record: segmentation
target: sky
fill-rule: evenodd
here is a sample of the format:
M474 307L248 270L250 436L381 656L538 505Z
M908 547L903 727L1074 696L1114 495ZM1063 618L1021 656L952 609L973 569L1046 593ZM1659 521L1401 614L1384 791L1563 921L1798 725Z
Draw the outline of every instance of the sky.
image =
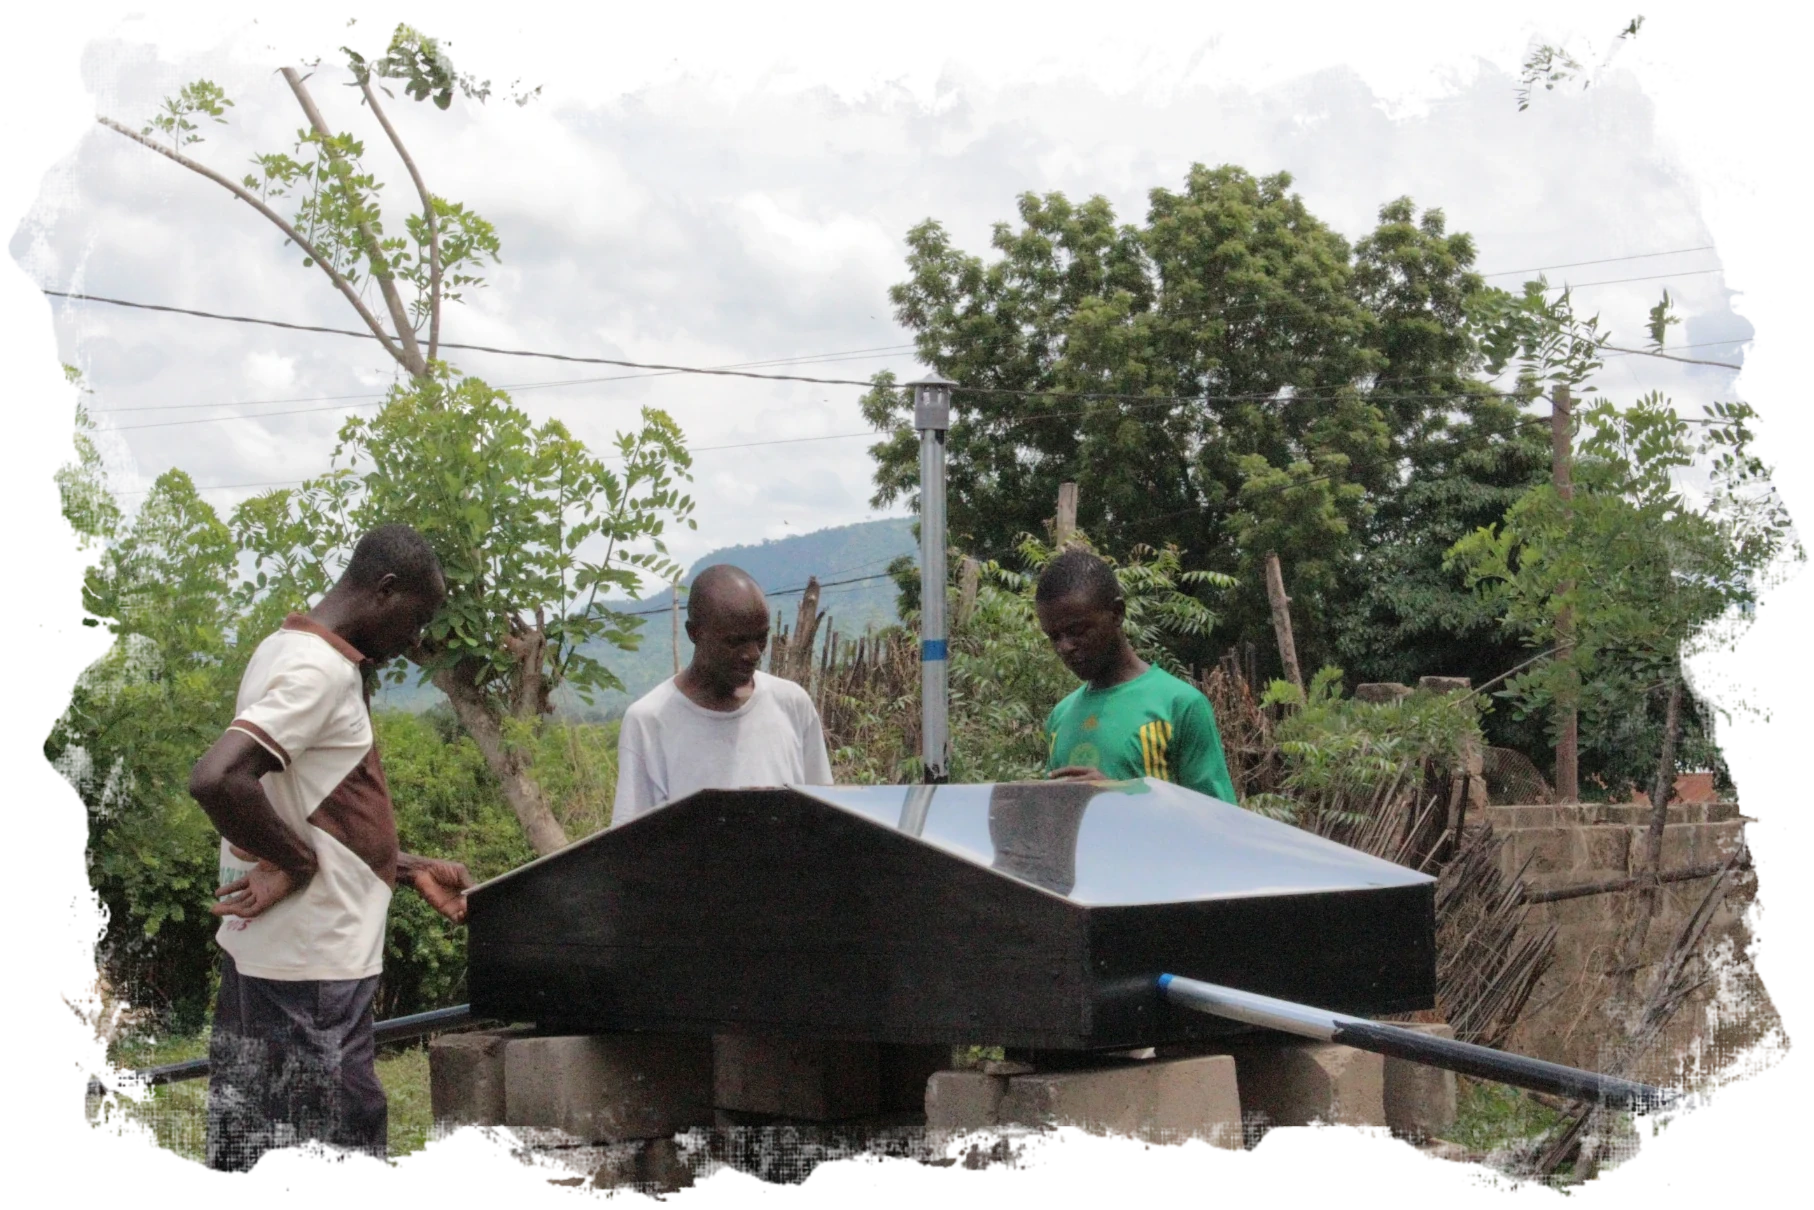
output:
M782 372L859 380L884 367L905 382L922 374L886 294L905 274L905 233L936 217L964 250L987 255L992 223L1013 220L1020 193L1103 194L1126 222L1143 219L1150 189L1180 187L1192 162L1290 174L1311 211L1352 241L1370 231L1382 203L1405 194L1476 238L1479 269L1512 290L1543 265L1554 283L1581 283L1577 302L1627 348L1643 344L1645 314L1667 287L1683 320L1670 334L1689 356L1738 364L1753 326L1737 314L1692 183L1659 142L1654 108L1616 54L1591 80L1515 107L1517 58L1458 60L1448 93L1402 116L1352 67L1338 63L1258 87L1199 72L1158 97L1120 92L1070 76L1014 82L956 63L938 76L930 106L903 81L847 95L824 80L738 92L689 69L619 90L450 34L455 64L501 86L485 105L459 98L447 113L399 96L387 109L434 191L471 206L495 225L504 250L485 287L446 309L448 341L666 364L714 366L814 357ZM374 402L397 371L376 343L52 299L60 357L83 370L118 488L134 500L169 466L184 468L223 511L253 492L325 470L348 405ZM533 417L557 416L601 451L649 405L669 411L702 450L695 466L698 531L675 535L675 557L875 517L860 388L669 375L451 350L459 368L506 387ZM340 328L360 326L348 305L267 222L216 185L97 125L47 173L34 210L10 237L11 255L40 287ZM100 113L137 128L183 83L209 78L234 100L227 125L208 123L190 155L237 178L256 152L291 149L301 115L260 27L247 20L201 49L170 48L128 28L85 47L80 71ZM1597 381L1617 399L1663 389L1687 411L1735 393L1732 371L1615 354ZM414 190L337 60L326 60L308 83L329 122L359 135L400 217ZM339 32L376 55L389 29L368 19ZM543 91L523 107L499 95L516 78Z

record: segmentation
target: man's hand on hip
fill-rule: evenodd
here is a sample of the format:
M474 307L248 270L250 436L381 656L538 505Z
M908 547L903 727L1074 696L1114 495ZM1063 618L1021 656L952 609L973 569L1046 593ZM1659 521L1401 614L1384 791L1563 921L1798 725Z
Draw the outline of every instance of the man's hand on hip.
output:
M246 876L220 887L216 892L217 902L210 907L210 913L217 916L236 916L249 919L257 917L298 889L298 883L291 875L270 862L261 860Z

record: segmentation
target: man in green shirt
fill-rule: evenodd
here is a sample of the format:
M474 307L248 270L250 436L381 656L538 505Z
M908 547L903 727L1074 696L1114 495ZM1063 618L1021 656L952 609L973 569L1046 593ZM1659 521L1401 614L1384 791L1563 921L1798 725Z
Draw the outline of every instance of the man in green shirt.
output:
M1065 665L1085 683L1055 706L1047 719L1048 777L1129 779L1148 777L1171 782L1232 804L1237 801L1211 707L1202 691L1138 657L1123 631L1126 604L1111 567L1095 555L1075 547L1058 554L1042 572L1034 594L1039 623Z

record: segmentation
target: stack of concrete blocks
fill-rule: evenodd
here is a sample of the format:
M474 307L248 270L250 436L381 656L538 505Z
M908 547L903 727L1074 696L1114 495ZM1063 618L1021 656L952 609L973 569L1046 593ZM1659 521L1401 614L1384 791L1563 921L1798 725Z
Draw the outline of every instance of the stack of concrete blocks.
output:
M811 1041L722 1034L713 1040L713 1099L719 1136L725 1138L731 1171L754 1184L784 1194L803 1192L830 1168L925 1168L925 1088L934 1071L951 1067L951 1047L889 1047L868 1041Z
M1382 1062L1382 1097L1385 1122L1395 1135L1420 1143L1443 1139L1456 1121L1458 1091L1455 1073L1393 1057L1383 1057ZM1444 1039L1454 1039L1453 1027L1440 1023L1402 1024L1402 1028Z
M526 1028L444 1036L430 1045L430 1081L437 1137L448 1142L468 1131L555 1192L606 1206L628 1198L667 1207L732 1175L778 1192L801 1192L829 1168L925 1168L925 1088L934 1071L951 1066L951 1047L883 1047L869 1043L826 1043L670 1034L603 1034L541 1038Z
M1230 1149L1244 1146L1244 1125L1305 1125L1318 1122L1391 1128L1405 1138L1438 1137L1454 1119L1453 1075L1341 1046L1291 1041L1230 1045L1214 1053L1159 1054L1077 1070L1041 1071L1025 1063L993 1062L974 1070L949 1070L949 1047L883 1047L863 1042L820 1042L739 1036L628 1034L539 1037L526 1030L446 1035L430 1045L432 1104L437 1124L507 1125L539 1140L606 1147L596 1184L635 1183L671 1187L684 1183L672 1136L696 1127L772 1119L821 1123L870 1119L905 1110L921 1112L932 1134L1073 1125L1095 1132L1162 1142L1202 1139ZM1417 1026L1441 1033L1447 1026Z
M951 1131L1070 1125L1101 1132L1166 1142L1198 1137L1229 1149L1243 1146L1252 1128L1332 1124L1390 1128L1396 1135L1420 1141L1440 1137L1454 1123L1457 1091L1453 1073L1342 1046L1308 1041L1270 1039L1221 1046L1218 1053L1179 1053L1209 1048L1161 1048L1155 1058L1080 1071L1037 1072L1023 1064L984 1063L980 1069L934 1074L925 1092L928 1130ZM1406 1027L1444 1037L1454 1036L1446 1024Z
M534 1142L551 1144L595 1162L594 1185L605 1187L628 1184L668 1191L692 1182L673 1140L677 1133L713 1124L711 1038L701 1035L637 1034L538 1036L526 1029L444 1035L430 1044L431 1107L437 1126L510 1126Z
M1222 1147L1242 1146L1241 1110L1234 1061L1226 1056L1194 1056L1169 1060L1134 1060L1089 1070L1038 1072L1024 1064L985 1064L981 1070L942 1071L932 1076L925 1091L926 1127L931 1132L981 1131L1010 1127L1076 1126L1090 1131L1160 1141L1202 1138Z

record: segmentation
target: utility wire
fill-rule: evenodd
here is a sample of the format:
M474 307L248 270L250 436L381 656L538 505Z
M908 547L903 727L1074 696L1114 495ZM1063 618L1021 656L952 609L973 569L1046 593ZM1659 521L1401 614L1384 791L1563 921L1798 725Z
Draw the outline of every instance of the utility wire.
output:
M103 415L152 410L186 410L212 408L254 407L290 403L323 402L355 399L384 400L390 392L369 391L349 394L219 402L155 405L138 405L92 409L94 414ZM748 368L864 359L876 354L911 351L915 346L908 344L731 364L712 368L721 369ZM653 372L526 382L496 384L496 390L512 392L624 381L674 375L675 371Z
M1657 258L1694 252L1714 250L1713 244L1673 250L1548 265L1522 269L1502 271L1480 274L1486 278L1509 276L1524 273L1544 272L1550 270L1620 262L1641 259Z
M768 373L747 369L699 367L466 344L443 341L444 348L562 361L571 363L607 365L674 374L690 374L827 385L875 387L874 381ZM295 323L131 301L81 293L40 289L51 296L196 317L376 340L370 332ZM1055 398L1119 400L1146 400L1154 396L1107 392L1033 391L1022 388L996 388L964 386L957 388L973 394L1038 395ZM1569 289L1722 271L1713 269L1582 283ZM1214 397L1174 397L1183 402ZM1221 397L1232 401L1239 396Z

